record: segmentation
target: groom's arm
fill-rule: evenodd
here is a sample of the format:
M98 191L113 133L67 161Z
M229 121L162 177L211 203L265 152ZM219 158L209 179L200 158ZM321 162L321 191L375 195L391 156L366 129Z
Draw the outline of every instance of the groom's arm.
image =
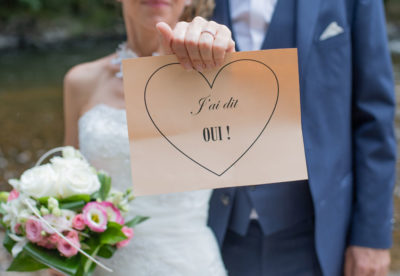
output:
M394 135L394 116L395 108L394 89L391 62L387 45L386 27L382 1L372 0L356 0L352 29L353 45L353 132L355 187L355 194L349 240L349 248L346 254L346 261L345 266L347 275L358 275L364 271L370 272L375 271L379 273L373 275L384 275L389 263L389 253L387 249L391 247L392 239L392 225L393 207L392 196L395 179L396 149L396 143Z

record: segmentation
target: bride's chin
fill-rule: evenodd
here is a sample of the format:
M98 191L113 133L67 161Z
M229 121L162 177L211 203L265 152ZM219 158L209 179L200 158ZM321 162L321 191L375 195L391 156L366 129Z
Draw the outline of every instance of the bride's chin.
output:
M155 11L151 13L146 14L148 15L143 18L144 20L141 22L147 22L145 23L150 25L148 26L154 26L158 23L161 22L165 22L169 24L170 25L175 22L175 24L178 20L178 18L175 20L171 14L170 12L157 12Z
M165 22L171 26L174 24L171 24L170 19L165 17L159 16L156 17L149 18L147 19L145 24L149 30L150 29L155 30L157 24L161 22Z

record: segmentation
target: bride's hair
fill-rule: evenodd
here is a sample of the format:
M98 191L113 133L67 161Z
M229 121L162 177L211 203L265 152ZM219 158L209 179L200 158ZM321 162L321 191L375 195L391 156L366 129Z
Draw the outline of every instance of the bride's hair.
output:
M197 16L202 16L200 17L208 18L211 16L215 6L215 4L214 0L192 0L192 1L191 5L186 6L181 16L180 20L186 21L190 21Z

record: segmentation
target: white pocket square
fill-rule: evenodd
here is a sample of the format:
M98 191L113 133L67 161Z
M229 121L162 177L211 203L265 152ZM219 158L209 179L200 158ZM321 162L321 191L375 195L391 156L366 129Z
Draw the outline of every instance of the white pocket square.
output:
M335 20L334 22L330 23L321 35L319 40L322 41L327 39L338 35L344 32L344 29L340 26L338 24Z

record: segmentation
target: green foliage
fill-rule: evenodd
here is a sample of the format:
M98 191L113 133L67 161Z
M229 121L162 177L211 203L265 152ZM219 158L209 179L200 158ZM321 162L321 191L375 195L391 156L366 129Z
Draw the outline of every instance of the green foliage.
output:
M39 262L32 257L25 251L21 251L13 260L11 264L8 268L7 271L15 271L24 272L35 271L43 269L48 268L48 267L40 262Z
M97 255L100 257L108 259L111 258L117 249L116 247L108 244L102 245Z
M85 206L86 202L86 201L81 200L79 201L73 202L61 203L60 205L60 209L68 209L74 211L78 211L82 209Z
M44 22L48 24L61 19L65 19L74 24L78 23L87 27L108 27L119 21L121 12L120 3L114 0L27 0L0 0L0 32L3 24L17 25L24 28L34 28L40 25L36 23Z
M77 273L76 272L76 276L89 276L93 273L96 266L96 264L94 263L84 255L81 255L81 265ZM94 258L96 257L101 245L98 244L98 240L99 239L96 238L89 240L89 245L90 249L86 252L91 256Z
M9 195L9 192L5 192L4 191L0 192L0 203L6 203L8 199Z
M79 195L75 195L68 197L64 198L58 201L61 203L69 203L78 201L82 201L89 202L90 200L90 195L82 194L77 194Z
M62 209L67 209L75 211L81 210L85 205L86 203L90 201L91 198L90 195L82 194L78 194L80 195L74 195L66 198L60 199L58 199L59 203L59 208ZM41 205L47 208L48 206L48 201L49 197L42 197L38 199L38 200Z
M60 206L59 204L60 209L67 209L75 211L78 211L82 209L86 204L86 203L90 201L90 195L80 194L81 195L76 195L65 198L60 200Z
M75 275L77 272L80 265L80 259L79 254L73 257L67 258L63 257L55 250L49 250L35 245L29 242L24 248L23 252L25 252L34 259L48 266L49 267L54 268L68 275Z
M149 217L140 216L136 216L136 217L129 221L125 223L125 225L131 228L134 228L136 225L141 223L149 219Z
M94 258L97 256L109 258L111 257L116 249L113 250L111 245L101 245L97 236L93 236L92 238L88 240L86 245L88 249L84 251ZM80 255L80 262L81 264L77 272L74 276L89 276L93 273L96 266L96 264L94 263L84 255Z
M42 1L40 0L18 0L17 3L20 3L20 5L28 8L29 10L37 12L38 11L42 8Z
M80 265L80 257L76 256L69 258L62 257L56 250L48 250L38 246L31 243L28 243L24 248L13 260L7 271L18 271L22 272L35 271L47 268L53 268L64 273L68 275L75 275L77 272Z
M47 208L48 200L50 197L46 196L47 197L42 197L38 199L37 199L40 204L46 206Z
M5 237L3 241L3 245L10 254L11 252L11 251L16 242L10 238L8 234L9 234L9 232L11 231L7 230Z
M106 200L111 188L111 177L104 173L98 173L98 178L101 184L100 190L93 195L91 196L94 197L95 199L99 199L103 201L105 201Z
M108 222L107 226L107 230L100 234L100 243L102 244L106 244L113 245L117 243L126 239L128 238L125 235L121 230L123 226L117 223L113 222Z

